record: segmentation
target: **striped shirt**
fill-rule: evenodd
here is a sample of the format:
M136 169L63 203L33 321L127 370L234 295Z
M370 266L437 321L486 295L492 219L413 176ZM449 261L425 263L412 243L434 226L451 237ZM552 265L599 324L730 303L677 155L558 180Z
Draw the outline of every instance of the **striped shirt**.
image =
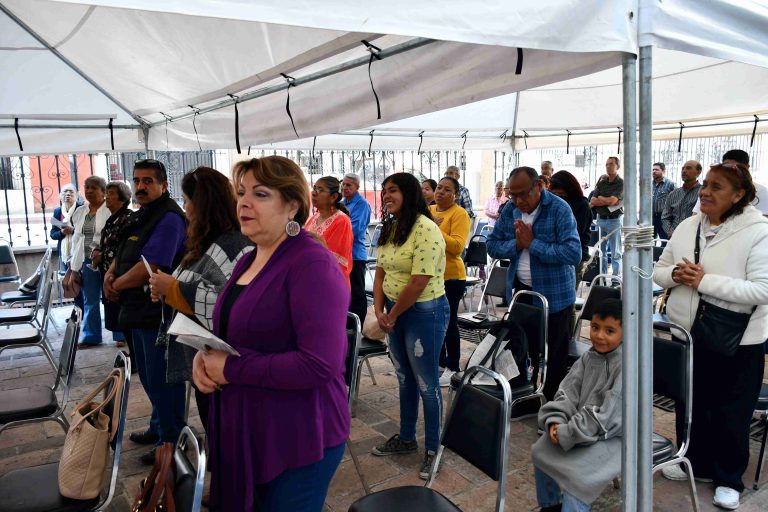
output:
M473 211L473 207L471 198L468 189L462 185L460 185L459 195L454 202L466 210L470 218L471 219L475 217L475 213Z
M667 178L663 178L660 182L653 181L653 214L661 216L665 207L668 195L676 188L673 182Z
M684 220L692 215L694 207L698 199L701 185L698 181L695 186L687 190L682 187L676 189L669 193L662 215L662 226L665 232L671 235L675 228Z

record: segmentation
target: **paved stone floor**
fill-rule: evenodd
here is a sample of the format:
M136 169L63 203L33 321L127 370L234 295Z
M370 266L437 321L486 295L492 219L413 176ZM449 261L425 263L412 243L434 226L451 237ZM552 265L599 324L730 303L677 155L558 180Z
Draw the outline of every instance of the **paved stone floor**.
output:
M370 448L398 431L399 410L396 380L391 363L385 358L371 359L377 382L375 386L364 371L360 389L360 399L352 422L351 445L360 460L363 472L374 491L407 484L422 485L417 473L422 456L414 455L383 458L370 455ZM57 424L49 422L9 429L0 435L0 475L13 469L58 461L65 434ZM497 484L466 462L446 451L443 467L433 486L466 511L491 511L495 505ZM139 464L138 458L147 449L128 441L128 433L145 428L150 412L149 403L135 374L131 384L118 490L108 511L127 511L141 479L149 470ZM506 511L537 510L529 446L537 439L535 419L526 419L511 424L510 454L507 478ZM49 385L52 381L51 368L42 356L31 350L5 351L0 358L0 391L37 385ZM116 348L112 343L101 347L79 351L68 410L105 376L113 361ZM351 459L347 452L331 484L326 505L326 511L346 511L351 503L364 493ZM670 482L657 475L654 481L654 510L679 512L692 509L685 482ZM759 444L751 442L752 455L745 479L749 489L742 496L741 511L768 511L768 467L763 473L761 490L757 492L751 490ZM621 510L621 492L610 487L593 506L596 511ZM656 432L673 437L674 419L672 413L656 410L654 419ZM698 484L698 493L702 510L718 510L710 504L714 493L711 484ZM55 322L61 330L71 307L65 306L53 310ZM198 431L203 432L193 400L189 421ZM51 326L50 335L57 352L62 338ZM462 341L463 363L468 357L474 345ZM419 442L423 442L423 423L419 420ZM112 339L105 330L105 340Z

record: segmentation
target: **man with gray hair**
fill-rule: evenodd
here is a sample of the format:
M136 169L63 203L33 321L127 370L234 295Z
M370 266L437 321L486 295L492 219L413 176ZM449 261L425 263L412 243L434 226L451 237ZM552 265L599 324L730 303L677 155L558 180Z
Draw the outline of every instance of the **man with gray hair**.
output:
M547 160L541 162L541 174L544 176L548 176L546 177L551 178L553 173L553 169L552 162Z
M350 212L353 234L352 258L353 262L350 278L351 292L350 311L358 316L362 325L365 319L367 308L367 300L365 292L365 275L368 257L365 245L365 237L371 217L371 208L368 202L358 192L360 184L360 178L355 174L350 173L344 176L341 187L344 204Z
M455 203L465 209L471 219L475 219L475 214L473 211L472 201L468 189L461 184L460 177L460 171L458 167L453 165L447 167L444 176L456 179L459 183L459 189Z

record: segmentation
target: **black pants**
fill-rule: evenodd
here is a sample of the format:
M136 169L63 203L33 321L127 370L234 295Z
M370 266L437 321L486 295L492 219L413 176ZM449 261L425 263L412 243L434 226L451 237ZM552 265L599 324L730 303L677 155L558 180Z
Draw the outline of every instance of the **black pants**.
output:
M654 229L654 237L657 237L661 239L668 239L668 234L664 231L661 217L661 213L654 213L652 216L652 222Z
M763 344L740 346L732 358L714 353L694 342L693 402L690 446L687 455L691 462L696 477L712 478L715 486L725 486L741 492L745 489L741 477L747 468L749 457L749 428L752 416L761 388L765 361ZM680 404L676 409L678 443L682 437L684 407Z
M365 289L365 275L367 262L364 260L353 260L353 264L350 276L351 292L351 299L349 311L355 314L359 317L362 326L364 322L368 305Z
M209 409L209 395L202 392L193 384L194 393L200 419L205 431L208 427Z
M557 312L550 311L548 316L547 339L546 381L543 392L547 400L552 400L567 372L568 352L570 325L570 317L572 309L572 304ZM533 368L539 368L539 352L530 347L530 355ZM516 277L514 285L515 291L526 290L534 290L521 282ZM521 296L520 301L528 304L532 304L532 296Z
M460 349L460 335L457 321L458 307L465 290L466 284L465 280L451 279L445 281L445 290L450 310L450 316L444 340L441 351L440 362L440 366L447 368L453 371L459 371Z

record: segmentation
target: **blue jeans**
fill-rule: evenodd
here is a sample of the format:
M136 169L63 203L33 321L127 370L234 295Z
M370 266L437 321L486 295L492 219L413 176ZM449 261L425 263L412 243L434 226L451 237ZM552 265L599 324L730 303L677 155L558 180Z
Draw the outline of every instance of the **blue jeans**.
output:
M166 383L166 372L167 368L166 353L166 347L155 345L158 334L158 329L132 329L133 343L137 368L141 382L152 405L152 417L150 422L149 431L159 434L161 443L169 442L175 443L181 430L184 426L185 394L185 383L170 384Z
M400 409L400 438L407 441L415 440L418 415L419 396L423 403L425 426L425 446L427 450L436 451L439 445L442 411L442 396L439 385L439 361L450 312L447 299L444 295L436 299L416 303L398 317L393 330L389 335L390 356L396 371L399 383ZM391 309L395 303L387 299L387 310Z
M102 343L101 299L102 281L102 274L97 270L92 270L87 266L91 264L91 259L86 258L81 268L82 282L81 292L83 299L83 310L82 333L79 342L90 345L97 345Z
M601 229L600 236L603 237L617 229L620 229L601 244L602 258L601 272L607 272L608 267L607 258L607 251L610 251L612 255L612 261L613 275L620 275L621 271L621 261L623 249L621 239L621 234L622 220L623 216L619 216L618 218L612 219L597 218L596 223L597 227Z
M538 468L535 467L535 477L537 500L540 507L552 507L562 502L562 507L561 512L585 512L590 510L591 506L579 500L574 496L568 493L563 493L555 480Z
M324 449L324 458L317 462L297 468L287 470L268 483L256 486L255 492L259 510L282 512L322 512L330 482L342 458L345 445L343 443L335 447Z

